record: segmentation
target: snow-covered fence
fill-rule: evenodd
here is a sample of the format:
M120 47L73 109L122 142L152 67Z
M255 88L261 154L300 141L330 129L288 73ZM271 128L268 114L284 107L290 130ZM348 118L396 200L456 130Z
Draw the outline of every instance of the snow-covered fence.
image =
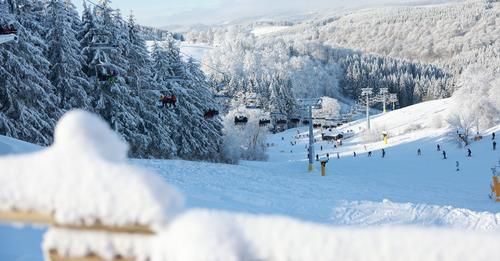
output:
M127 235L153 235L159 228L164 227L182 206L182 196L157 176L128 164L127 157L128 145L102 121L98 117L82 111L73 111L63 116L55 131L55 141L52 146L41 151L30 154L10 156L0 158L0 221L18 223L44 225L54 228L81 231L100 231L106 233L117 233ZM62 257L55 249L46 249L46 256L51 260L74 260L69 257ZM100 260L89 248L87 258L82 260ZM134 260L135 256L117 256L115 260Z

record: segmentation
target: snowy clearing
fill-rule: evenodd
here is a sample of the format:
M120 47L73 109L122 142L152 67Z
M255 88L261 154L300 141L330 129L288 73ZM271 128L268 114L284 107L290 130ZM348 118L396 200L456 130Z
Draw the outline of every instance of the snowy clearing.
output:
M264 26L262 27L257 27L252 30L252 32L255 36L259 37L260 36L264 36L264 35L282 31L288 29L292 27L288 26Z

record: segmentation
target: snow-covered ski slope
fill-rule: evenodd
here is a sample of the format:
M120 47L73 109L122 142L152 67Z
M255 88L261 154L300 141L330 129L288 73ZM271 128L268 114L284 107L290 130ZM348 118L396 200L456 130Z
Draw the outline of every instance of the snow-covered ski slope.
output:
M10 154L25 153L35 151L40 149L40 147L32 144L11 138L3 136L0 136L0 156L8 155Z
M500 204L495 203L488 198L491 175L490 168L500 160L500 151L492 151L491 131L500 132L500 126L484 131L484 139L471 144L472 158L466 157L466 149L459 148L455 131L449 128L445 122L451 100L447 99L427 102L373 117L371 123L375 134L367 137L360 134L367 124L363 119L341 127L340 131L354 130L355 137L343 141L343 147L334 148L333 144L319 141L321 133L317 129L315 151L324 159L329 152L330 160L327 164L327 176L321 177L317 161L314 173L307 173L306 142L307 127L303 127L269 136L269 162L242 162L238 166L173 160L133 160L134 164L153 170L169 183L177 187L185 197L187 209L202 208L257 214L283 215L304 220L339 226L368 226L391 225L432 226L481 231L498 231L500 227ZM0 259L18 257L19 253L28 253L32 256L39 252L39 231L26 232L0 227L0 244L11 248L1 247ZM1 146L4 152L14 152L12 148L23 148L19 142L1 137L1 141L9 140L9 146ZM20 246L7 242L11 236L29 243ZM389 144L384 145L379 135L383 131L388 131ZM438 143L447 153L447 160L442 159L442 154L435 149ZM382 147L386 152L385 158L380 157ZM417 148L422 150L422 156L417 156ZM459 161L460 170L456 171L456 161ZM368 150L373 152L372 158L367 156ZM34 148L24 147L27 152ZM358 157L352 157L355 150ZM340 159L335 158L338 151Z

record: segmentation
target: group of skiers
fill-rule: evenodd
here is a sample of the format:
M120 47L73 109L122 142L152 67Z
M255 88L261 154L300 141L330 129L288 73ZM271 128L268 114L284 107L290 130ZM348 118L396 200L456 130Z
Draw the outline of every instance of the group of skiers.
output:
M447 159L447 155L446 151L442 149L440 144L436 144L436 150L442 152L443 159ZM495 133L492 133L493 146L493 150L496 150L496 146ZM472 150L469 148L467 148L467 152L466 156L468 157L472 157ZM386 153L385 149L381 149L381 157L385 159ZM417 155L420 156L422 155L422 151L420 147L417 150ZM456 161L456 168L458 172L459 170L459 163L460 162ZM372 157L372 151L368 151L368 157ZM320 159L319 154L315 155L317 162ZM329 161L330 158L330 154L326 152L326 156ZM353 157L357 157L357 153L353 150ZM337 158L340 159L340 157L339 152L336 152ZM321 152L323 150L323 146L321 144L320 148ZM292 146L296 144L296 140L295 142L291 142ZM300 139L301 134L295 137ZM306 148L308 152L309 152L308 146L306 144ZM308 153L308 159L310 154ZM365 146L365 151L366 149L366 144Z

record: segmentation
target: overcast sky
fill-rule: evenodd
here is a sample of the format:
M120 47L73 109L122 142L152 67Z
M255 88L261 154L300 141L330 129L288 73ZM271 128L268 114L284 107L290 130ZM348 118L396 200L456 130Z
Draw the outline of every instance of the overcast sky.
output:
M311 11L315 11L328 9L332 10L344 8L348 8L386 4L398 4L412 2L425 2L429 3L433 2L456 1L458 0L144 0L140 1L134 0L114 0L111 4L113 8L120 8L123 15L128 15L132 9L141 24L156 26L160 26L172 24L183 24L202 23L206 24L219 23L240 18L277 14L302 14ZM83 0L73 0L76 6L81 9ZM92 2L97 2L100 0L92 0Z

